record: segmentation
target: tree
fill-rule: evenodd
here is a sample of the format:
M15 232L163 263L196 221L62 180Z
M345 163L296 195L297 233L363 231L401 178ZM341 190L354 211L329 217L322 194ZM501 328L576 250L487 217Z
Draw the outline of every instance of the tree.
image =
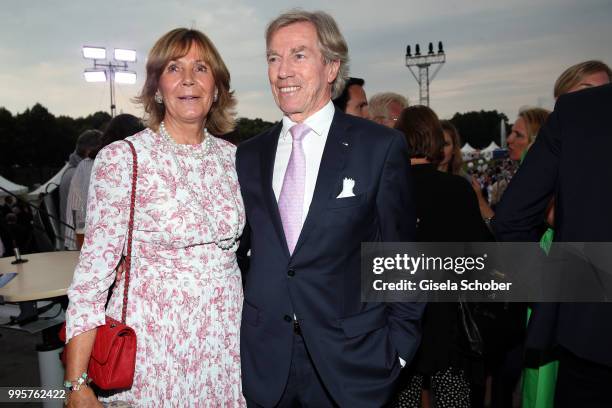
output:
M15 121L10 111L9 111L4 108L0 108L0 162L4 165L11 162L14 150L14 136Z
M273 126L274 123L265 121L259 118L253 119L243 118L239 118L236 123L236 127L234 131L224 136L224 140L225 139L237 145L241 142L246 140L256 135Z
M491 111L486 111L482 110L478 112L475 111L463 113L456 113L450 120L458 130L464 142L467 142L475 148L480 149L489 145L491 141L495 141L499 145L501 144L500 135L500 125L502 118L507 130L508 128L508 118L504 113L500 113L495 110Z
M61 167L75 147L76 140L79 134L88 129L103 129L111 118L107 112L97 112L86 117L74 119L66 116L56 117L38 102L32 107L14 116L7 109L0 107L0 171L16 166L23 167Z

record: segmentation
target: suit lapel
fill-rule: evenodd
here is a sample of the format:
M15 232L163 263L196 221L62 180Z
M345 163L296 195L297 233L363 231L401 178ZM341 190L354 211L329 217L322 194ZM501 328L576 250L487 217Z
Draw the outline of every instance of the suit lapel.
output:
M265 202L266 202L272 223L275 229L284 252L289 258L289 253L277 203L272 184L273 178L274 165L279 137L282 127L282 122L278 122L270 131L266 136L260 152L262 179L263 181L262 190Z
M341 182L342 175L341 172L344 168L346 159L350 146L349 122L345 120L346 115L336 109L325 145L314 190L313 196L306 219L294 251L294 255L299 250L316 224L316 217L325 210L330 198L336 191Z

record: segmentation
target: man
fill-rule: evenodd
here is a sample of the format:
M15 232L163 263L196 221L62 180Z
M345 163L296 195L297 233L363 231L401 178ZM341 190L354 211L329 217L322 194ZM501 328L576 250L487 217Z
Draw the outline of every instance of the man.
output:
M386 92L384 93L379 93L371 97L369 103L370 117L376 122L391 128L395 127L395 124L404 108L408 107L408 102L406 98L399 94L391 92Z
M3 204L0 208L0 216L1 216L3 220L8 214L13 213L15 205L15 201L13 197L8 195L4 198L4 202Z
M282 121L269 130L241 144L238 149L236 163L249 225L243 236L244 243L250 241L251 256L249 269L245 276L245 295L241 331L241 355L243 391L250 407L332 406L353 407L381 407L390 401L401 366L401 359L409 363L418 347L423 304L397 304L363 303L360 298L360 242L377 241L412 241L415 233L415 210L410 196L411 180L406 141L400 133L334 109L331 98L339 93L346 78L348 48L334 20L326 13L297 10L281 15L269 24L266 34L268 73L274 100L284 115Z
M69 249L76 249L76 245L74 241L74 234L71 230L67 230L64 224L67 222L66 217L67 200L71 182L78 164L92 152L99 147L100 141L100 132L88 130L79 135L77 140L75 150L69 157L68 163L68 167L63 174L61 179L59 188L60 200L60 204L59 217L62 223L60 226L60 235L62 239L67 238L63 245Z
M359 78L349 77L341 94L333 100L334 105L340 110L350 115L356 116L367 119L369 118L368 103L366 95L363 87L365 82L363 79Z
M492 224L499 238L506 241L539 241L538 232L551 197L555 196L555 242L612 242L612 168L607 164L612 147L612 131L608 118L612 108L612 84L561 96L558 100L554 111L541 131L499 204ZM612 379L612 303L541 303L534 309L528 331L527 347L546 350L554 346L561 348L555 400L555 407L612 407L612 395L609 389Z

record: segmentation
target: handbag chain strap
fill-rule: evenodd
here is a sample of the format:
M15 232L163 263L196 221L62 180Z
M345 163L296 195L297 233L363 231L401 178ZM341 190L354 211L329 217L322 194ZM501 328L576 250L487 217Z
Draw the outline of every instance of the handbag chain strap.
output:
M128 227L127 248L127 253L125 258L124 287L123 304L122 308L121 321L122 325L126 323L126 316L128 297L128 293L130 278L131 260L132 242L132 238L134 219L135 206L136 190L136 186L138 171L137 154L133 144L128 140L122 140L129 145L133 156L132 177L132 185L130 201L130 210Z

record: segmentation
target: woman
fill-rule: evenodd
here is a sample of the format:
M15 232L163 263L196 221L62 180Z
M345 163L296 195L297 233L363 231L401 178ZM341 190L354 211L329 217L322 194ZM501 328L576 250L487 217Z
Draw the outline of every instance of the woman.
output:
M440 121L443 131L444 140L443 151L443 158L438 167L438 170L457 175L465 175L462 169L463 161L461 151L461 147L459 134L455 126L447 120Z
M138 343L133 387L104 397L104 401L124 401L137 407L152 407L185 405L235 407L244 405L241 389L239 350L239 325L243 297L240 271L237 266L235 250L245 222L244 211L234 166L235 147L215 136L229 132L234 126L233 109L235 102L230 87L230 74L212 42L199 31L180 28L171 31L160 38L150 52L147 63L147 77L139 100L149 116L148 129L127 139L135 145L138 161L131 272L126 324L135 329ZM92 173L85 240L69 293L70 303L67 312L67 353L66 380L74 383L86 370L97 328L104 323L104 305L124 249L130 208L132 153L126 142L115 142L103 149L97 156ZM69 393L69 407L100 406L89 386ZM120 318L124 280L118 279L106 310L109 317Z
M491 405L502 408L512 407L513 393L521 373L526 320L527 305L523 303L510 303L506 304L495 304L491 310L496 316L491 325L485 328L489 338L488 343L493 346L486 352L487 367L492 376L491 389ZM519 112L518 116L507 139L509 156L510 159L517 162L522 160L535 139L541 127L549 116L549 111L541 108L529 108ZM477 197L481 215L488 225L495 213L484 196L477 180L473 180L472 185ZM546 230L543 222L542 234Z
M488 231L479 214L476 198L469 184L464 178L437 170L442 157L443 131L436 114L426 106L413 106L403 110L395 128L405 133L410 149L416 211L418 221L416 237L419 242L477 242L490 240ZM429 303L425 310L422 323L423 331L421 345L410 367L410 377L407 385L399 397L398 407L420 407L423 386L429 381L435 407L471 407L470 387L472 383L484 381L481 360L465 349L466 337L458 317L458 303L448 303Z
M95 157L100 150L111 143L120 140L144 130L141 120L131 114L120 114L112 119L108 124L104 134L93 130L88 132L95 132L99 133L100 145L91 151L88 157L79 163L72 178L67 200L67 210L66 219L74 220L75 232L74 230L76 248L71 248L80 250L82 246L84 237L85 222L87 210L87 197L92 169Z
M518 116L507 139L509 158L515 161L521 161L528 149L534 141L541 127L546 120L550 112L548 110L540 108L531 108L520 111ZM488 224L494 215L494 211L483 194L479 182L473 178L472 186L477 196L482 217Z

